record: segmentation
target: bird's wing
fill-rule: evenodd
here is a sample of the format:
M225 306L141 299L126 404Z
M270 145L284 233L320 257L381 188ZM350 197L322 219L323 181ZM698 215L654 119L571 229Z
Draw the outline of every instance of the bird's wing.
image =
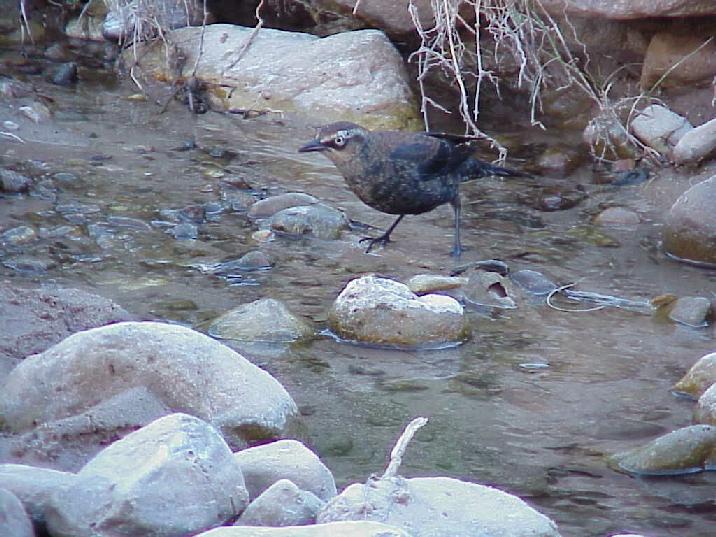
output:
M447 174L453 171L472 154L472 148L465 146L458 146L445 139L439 139L428 136L422 136L414 139L414 141L399 143L390 154L391 159L406 161L416 166L421 179L428 180L433 179L435 175Z

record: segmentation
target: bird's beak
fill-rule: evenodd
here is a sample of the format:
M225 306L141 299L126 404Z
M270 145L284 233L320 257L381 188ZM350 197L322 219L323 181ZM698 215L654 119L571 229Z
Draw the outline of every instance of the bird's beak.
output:
M323 151L328 149L328 147L324 145L318 140L314 140L304 145L297 150L300 152L312 152Z

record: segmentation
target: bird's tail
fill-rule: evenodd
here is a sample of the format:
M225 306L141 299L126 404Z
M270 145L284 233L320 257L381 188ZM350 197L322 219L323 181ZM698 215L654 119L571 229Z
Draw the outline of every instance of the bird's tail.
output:
M469 158L462 164L463 172L462 174L463 182L487 176L514 177L531 177L528 173L493 165L475 158Z

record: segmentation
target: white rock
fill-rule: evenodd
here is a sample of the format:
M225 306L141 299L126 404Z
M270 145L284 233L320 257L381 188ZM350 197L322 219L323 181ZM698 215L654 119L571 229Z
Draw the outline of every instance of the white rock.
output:
M308 322L292 313L283 302L269 298L263 298L247 304L243 304L223 314L212 322L208 331L212 336L217 338L250 341L277 342L288 342L311 337L314 332Z
M243 450L235 453L234 457L241 467L249 494L252 499L257 497L271 485L281 479L287 479L297 485L300 489L311 492L325 502L337 494L334 478L330 471L320 460L318 456L300 442L293 440L281 440L275 442Z
M371 521L350 521L315 525L277 528L253 527L242 527L238 526L217 528L201 534L194 537L413 537L399 528Z
M713 155L716 150L716 118L709 121L691 130L682 136L679 141L673 149L671 156L672 160L677 164L694 163Z
M697 423L716 425L716 383L714 383L699 397L697 406L694 412L694 421Z
M100 41L106 41L102 33L102 25L105 17L95 17L85 14L85 16L72 18L67 24L65 30L66 35L73 38Z
M3 537L34 537L34 531L30 520L21 502L12 492L0 487L0 529Z
M47 511L47 527L53 537L112 537L120 535L180 536L195 533L221 524L239 514L249 501L240 468L219 432L206 422L186 414L173 414L164 417L112 444L84 466L71 484L53 495Z
M415 537L559 537L555 523L529 506L521 499L494 488L449 478L436 477L405 479L400 478L376 480L367 484L353 484L328 503L318 516L319 523L341 520L374 520L399 527Z
M131 388L143 386L168 408L189 413L206 420L221 429L228 441L234 445L245 445L247 431L259 429L262 436L280 434L289 418L298 411L295 403L278 381L231 349L198 332L179 326L153 322L125 322L77 333L42 353L27 358L12 370L0 395L0 416L7 427L14 431L21 431L43 423L79 414L97 404Z
M57 491L69 486L76 478L75 474L43 468L13 464L0 464L0 488L9 490L21 501L25 509L35 522L44 523L46 509L52 495Z
M642 110L632 121L631 128L637 138L662 154L668 154L685 134L694 128L688 120L665 107L660 105L650 105Z
M314 494L300 489L288 479L281 479L273 484L254 500L249 505L241 515L235 526L267 526L271 527L302 526L315 523L316 516L325 503Z

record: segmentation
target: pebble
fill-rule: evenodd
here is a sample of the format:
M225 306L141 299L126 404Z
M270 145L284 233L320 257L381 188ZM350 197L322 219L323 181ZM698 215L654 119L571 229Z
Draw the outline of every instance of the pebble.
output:
M198 228L195 224L187 223L180 223L172 228L171 232L175 239L180 240L198 239Z
M69 86L76 82L78 77L78 73L77 64L73 62L69 62L58 65L50 75L50 80L54 85Z
M26 176L12 170L0 169L0 190L7 192L11 192L18 193L27 191L32 183L32 180Z
M596 224L610 226L635 225L640 223L640 217L636 212L622 207L610 207L601 212L594 220Z
M0 242L5 244L16 245L25 244L34 240L37 238L37 233L31 226L19 226L5 231L0 234Z

